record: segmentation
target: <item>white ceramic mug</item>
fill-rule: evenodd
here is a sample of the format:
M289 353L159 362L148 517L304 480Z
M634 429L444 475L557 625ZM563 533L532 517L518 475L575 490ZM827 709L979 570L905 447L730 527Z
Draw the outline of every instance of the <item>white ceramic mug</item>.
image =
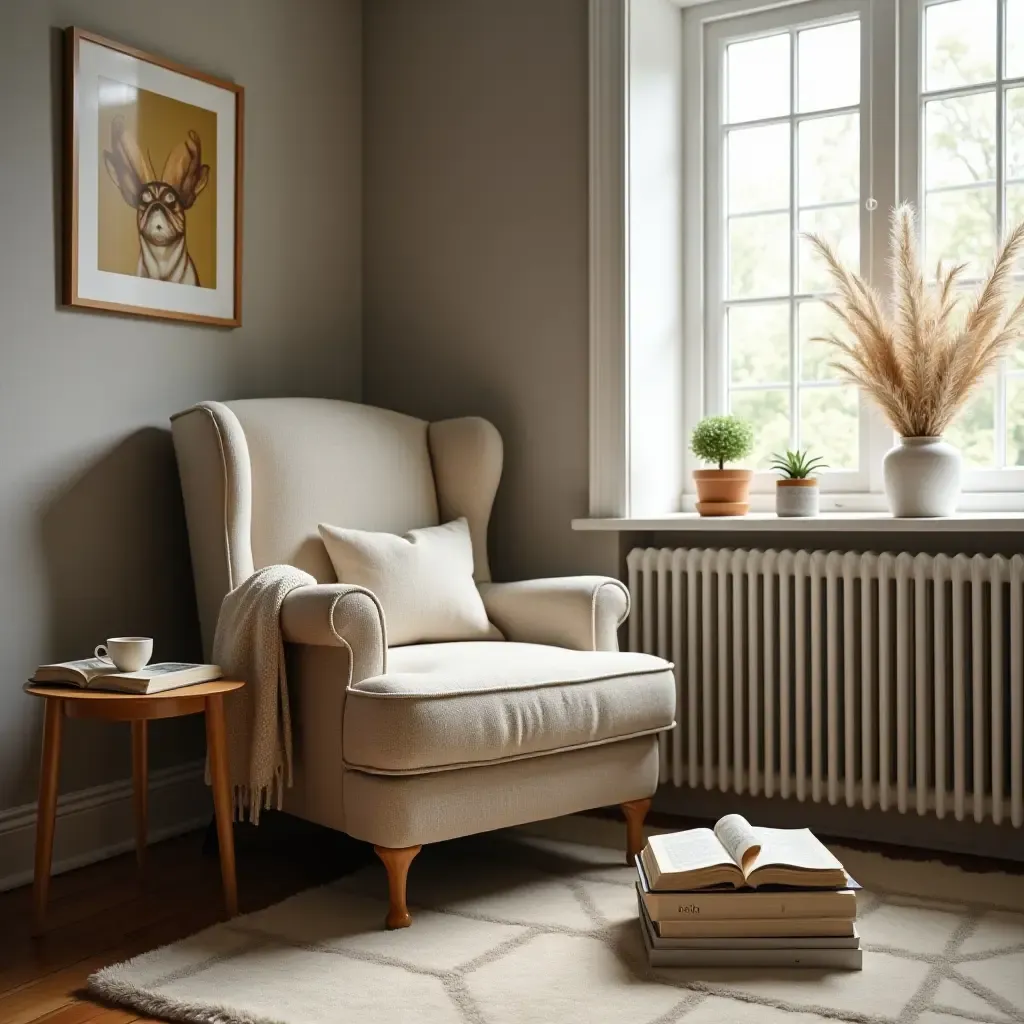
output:
M119 637L108 638L105 644L97 645L94 651L95 658L108 658L120 672L136 672L143 668L151 659L153 648L153 639L144 637Z

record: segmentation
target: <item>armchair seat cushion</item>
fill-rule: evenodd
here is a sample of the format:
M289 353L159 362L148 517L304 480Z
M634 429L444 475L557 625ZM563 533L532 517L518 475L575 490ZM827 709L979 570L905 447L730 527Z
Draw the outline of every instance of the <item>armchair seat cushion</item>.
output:
M549 754L658 732L674 725L676 697L672 665L657 657L636 653L570 650L543 645L506 642L457 642L391 648L386 673L354 683L348 691L344 717L344 758L347 768L385 775L421 774Z

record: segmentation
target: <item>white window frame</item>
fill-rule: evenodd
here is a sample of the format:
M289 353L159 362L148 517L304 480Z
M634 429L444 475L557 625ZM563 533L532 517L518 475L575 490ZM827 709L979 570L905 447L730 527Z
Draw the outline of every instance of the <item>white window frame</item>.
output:
M628 250L629 225L629 144L637 99L631 93L637 69L630 64L630 17L640 5L668 8L675 2L682 41L678 88L684 116L682 130L683 249L682 376L679 387L682 422L687 435L707 409L705 344L704 123L704 29L724 19L774 14L793 21L793 7L823 0L590 0L590 516L622 518L655 514L633 495L630 468L630 366L634 356L628 327L631 296ZM887 291L888 212L898 193L914 200L919 196L919 156L907 130L908 122L919 124L921 100L916 88L908 90L906 67L914 63L913 86L920 80L921 9L932 0L852 0L866 5L875 30L862 29L862 62L870 57L870 73L861 77L874 99L860 123L875 135L873 176L861 171L862 191L870 185L877 206L869 231L861 231L862 267L869 277ZM822 511L851 515L887 511L881 480L881 456L895 437L872 405L861 421L870 438L866 488L822 493ZM1005 469L966 474L960 512L1024 512L1024 470ZM682 466L666 465L666 472L680 480L680 504L664 513L692 510L691 470L698 467L687 449ZM753 510L772 511L774 498L769 491L752 494ZM897 91L897 65L905 70ZM897 146L897 123L903 130Z

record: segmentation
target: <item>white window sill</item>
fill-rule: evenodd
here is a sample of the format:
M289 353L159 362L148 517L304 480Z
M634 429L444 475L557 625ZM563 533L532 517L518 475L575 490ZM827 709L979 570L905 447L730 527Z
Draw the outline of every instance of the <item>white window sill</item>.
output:
M922 519L895 518L886 513L857 512L825 513L813 518L779 518L773 513L753 512L741 517L702 517L694 513L678 513L652 517L582 518L572 520L572 529L579 531L731 532L827 533L831 532L914 533L967 533L976 531L1004 533L1024 531L1024 512L965 512L946 518Z

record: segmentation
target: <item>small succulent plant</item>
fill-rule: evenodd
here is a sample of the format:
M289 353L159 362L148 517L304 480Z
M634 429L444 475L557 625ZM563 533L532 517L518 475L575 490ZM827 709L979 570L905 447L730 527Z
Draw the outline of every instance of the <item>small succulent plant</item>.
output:
M786 479L808 479L815 471L828 467L820 457L810 457L808 448L802 451L796 450L787 450L783 453L773 453L770 468L779 472Z
M704 463L715 464L720 471L726 462L735 462L747 456L753 448L754 440L753 428L748 422L732 415L706 417L698 423L692 434L690 448L694 455Z

